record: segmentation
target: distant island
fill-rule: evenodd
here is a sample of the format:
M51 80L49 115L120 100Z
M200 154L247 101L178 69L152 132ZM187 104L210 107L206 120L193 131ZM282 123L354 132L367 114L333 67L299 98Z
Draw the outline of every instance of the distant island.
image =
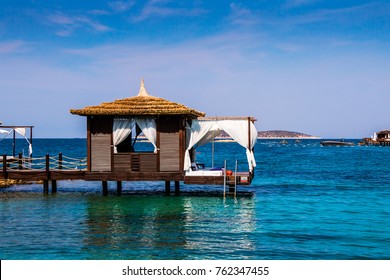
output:
M279 130L269 130L267 131L258 131L258 138L261 139L314 139L320 139L320 137L310 135L302 133L289 131ZM232 141L231 137L225 132L223 130L217 138L216 136L216 141L224 142L228 142Z
M289 131L279 130L269 130L267 131L258 131L258 138L281 138L300 139L319 139L320 137L310 135L302 133Z

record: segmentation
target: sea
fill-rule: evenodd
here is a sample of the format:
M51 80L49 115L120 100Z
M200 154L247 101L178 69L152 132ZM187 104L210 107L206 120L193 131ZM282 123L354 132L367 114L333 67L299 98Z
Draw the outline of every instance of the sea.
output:
M164 196L164 182L123 182L123 195L116 195L116 182L109 182L109 196L103 196L101 182L69 181L58 181L58 193L44 194L42 184L22 184L0 189L0 259L9 260L278 260L390 260L390 147L321 147L319 139L296 140L261 140L255 146L256 167L254 180L251 186L238 186L238 196L223 196L223 186L181 185L182 193L178 196ZM218 142L197 148L197 161L205 163L206 167L223 166L226 159L228 169L234 170L236 162L240 171L248 170L245 149L233 142ZM84 158L86 154L86 139L33 139L33 156L56 155L60 152L71 158ZM0 153L12 154L12 140L6 139L0 142ZM29 149L22 139L17 139L16 150L26 154ZM140 149L149 149L148 143L140 144ZM357 144L358 139L349 139Z

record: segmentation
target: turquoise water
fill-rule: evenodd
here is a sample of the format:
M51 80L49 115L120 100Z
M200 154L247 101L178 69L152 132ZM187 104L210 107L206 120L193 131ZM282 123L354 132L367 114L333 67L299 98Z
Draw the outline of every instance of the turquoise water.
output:
M251 197L222 198L222 186L182 186L183 194L179 197L163 195L164 182L124 182L124 196L115 196L115 183L110 184L110 195L104 198L101 194L100 182L66 181L59 182L57 194L43 195L41 185L21 185L0 190L0 259L390 259L390 147L321 147L318 140L304 140L297 144L292 141L286 145L281 145L279 140L260 140L256 147L257 166L255 179L252 185L240 189L254 193ZM35 139L34 144L34 155L54 154L60 151L69 156L85 156L85 139ZM247 168L244 150L235 143L215 143L215 166L223 165L223 160L228 159L228 168L233 169L237 157L241 169ZM211 166L211 144L198 150L198 160ZM0 147L3 154L9 143L3 142ZM19 142L19 149L23 148L23 143Z

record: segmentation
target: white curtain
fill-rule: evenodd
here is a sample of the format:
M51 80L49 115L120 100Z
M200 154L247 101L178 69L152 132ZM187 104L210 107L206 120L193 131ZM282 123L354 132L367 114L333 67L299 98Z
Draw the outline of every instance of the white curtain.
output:
M210 139L210 132L213 130L217 131L219 129L218 128L215 121L208 121L192 120L192 123L190 127L186 132L191 134L190 135L188 146L185 152L184 165L184 170L189 170L191 167L191 160L189 151L201 142L202 144L206 144L207 139Z
M252 150L257 140L257 131L253 123L251 121L248 128L248 120L193 120L191 127L186 131L190 134L188 146L185 153L184 166L184 170L189 170L191 166L191 161L189 151L197 145L203 145L209 142L223 130L228 134L239 144L245 148L248 162L249 169L251 172L256 165L254 154ZM248 139L248 129L250 129L250 133L251 139Z
M206 133L206 134L195 146L195 147L204 145L214 140L214 138L219 136L221 134L221 130L219 130L215 123L214 125L210 131Z
M26 129L24 128L15 128L14 130L19 134L25 137L26 137Z
M32 145L26 136L26 128L15 128L14 130L19 134L24 137L27 142L29 145L29 156L31 156L33 151L32 149Z
M158 152L157 151L157 138L156 123L154 119L148 119L140 118L136 118L135 120L137 124L144 134L145 136L154 147L154 153Z
M135 125L135 120L130 118L129 119L125 118L115 118L113 124L113 135L114 153L117 153L117 145L124 141L130 134Z
M246 148L246 152L248 163L249 169L251 172L256 165L254 154L252 150L257 140L257 131L253 123L251 122L248 128L248 122L247 120L222 120L218 122L218 126L233 138L237 143ZM248 139L248 129L249 127L250 133L251 139Z
M12 131L13 130L7 131L9 130L0 129L0 133L3 134L7 134L5 137L11 133Z

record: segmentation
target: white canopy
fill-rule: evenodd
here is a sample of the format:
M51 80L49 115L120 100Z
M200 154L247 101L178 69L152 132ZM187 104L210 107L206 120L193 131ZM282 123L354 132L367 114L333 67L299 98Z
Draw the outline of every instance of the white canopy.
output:
M10 134L12 130L8 131L9 130L0 129L0 133L3 134Z
M22 127L15 127L14 129L8 130L0 129L0 133L3 134L7 134L7 135L3 137L0 141L2 140L10 134L13 130L20 135L23 136L29 145L29 155L31 156L33 151L32 149L32 145L28 139L26 135L26 128Z
M251 172L256 165L253 148L257 140L257 131L253 123L243 119L237 120L234 119L230 120L193 120L191 125L187 131L187 135L189 135L187 143L188 143L185 154L184 165L184 170L186 171L190 170L191 164L191 160L189 151L194 147L208 143L223 130L232 137L235 141L246 149L246 151L249 169Z
M114 152L117 153L117 145L124 141L130 134L132 130L135 126L137 124L144 134L147 139L153 144L155 153L157 152L157 148L156 144L157 140L156 123L154 119L136 118L115 118L113 124L113 136Z

